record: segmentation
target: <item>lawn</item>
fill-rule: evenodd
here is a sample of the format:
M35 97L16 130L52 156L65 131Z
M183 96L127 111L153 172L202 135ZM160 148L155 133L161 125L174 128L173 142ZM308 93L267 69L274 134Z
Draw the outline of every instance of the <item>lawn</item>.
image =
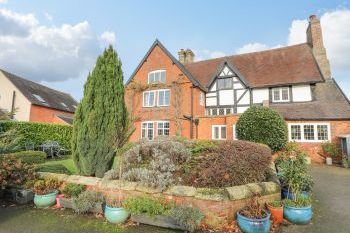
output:
M39 166L39 171L44 172L62 173L67 174L76 174L78 173L73 161L71 158L67 158L69 159L61 159L57 160L51 159L44 163Z

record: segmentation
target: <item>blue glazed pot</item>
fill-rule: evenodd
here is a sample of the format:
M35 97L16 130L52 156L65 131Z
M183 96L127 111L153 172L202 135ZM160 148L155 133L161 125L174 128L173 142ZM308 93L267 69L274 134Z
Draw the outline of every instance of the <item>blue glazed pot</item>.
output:
M34 197L34 204L39 208L45 208L53 206L55 203L56 205L56 197L58 193L58 191L56 191L45 195L41 195L35 194Z
M105 208L105 216L108 221L109 222L115 224L120 224L124 222L128 219L129 215L129 213L123 208L116 208L110 207L106 205Z
M286 188L282 188L282 197L286 199L294 200L295 198L295 197L294 193L293 193ZM301 197L306 198L309 196L307 191L302 191L301 193Z
M311 205L307 207L296 207L284 206L284 218L291 222L295 224L305 224L309 223L311 219L313 214L312 211L312 207Z
M238 210L237 215L237 221L238 225L243 232L246 233L268 233L270 230L270 213L266 211L264 212L268 215L265 218L261 219L254 219L248 218L240 214Z

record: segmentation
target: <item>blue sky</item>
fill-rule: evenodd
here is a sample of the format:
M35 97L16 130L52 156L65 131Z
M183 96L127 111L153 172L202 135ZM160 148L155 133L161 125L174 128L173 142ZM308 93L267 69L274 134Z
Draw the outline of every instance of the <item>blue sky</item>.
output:
M93 68L94 61L108 43L114 44L123 62L124 78L128 78L155 39L158 38L175 56L180 48L191 48L195 53L198 60L244 52L249 52L303 42L308 15L317 14L327 29L327 40L326 44L333 70L333 75L343 88L348 96L350 92L350 62L348 58L350 54L350 4L345 1L285 1L214 1L196 0L158 1L154 0L142 1L131 0L127 1L86 1L78 0L72 1L64 0L56 1L34 0L30 1L0 0L0 51L0 67L27 78L70 93L79 100L82 95L87 72Z

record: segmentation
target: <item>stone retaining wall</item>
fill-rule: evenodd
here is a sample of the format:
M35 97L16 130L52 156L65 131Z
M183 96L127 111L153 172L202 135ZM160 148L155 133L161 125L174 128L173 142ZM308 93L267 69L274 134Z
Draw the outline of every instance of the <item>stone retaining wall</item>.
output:
M269 201L280 200L280 187L278 183L273 181L258 183L254 183L220 189L216 189L198 188L186 186L173 186L162 192L160 190L142 186L135 182L130 182L115 180L107 180L94 177L88 177L73 175L68 175L49 173L41 173L41 176L46 178L53 177L58 179L66 183L74 183L87 185L88 189L102 192L107 198L118 199L119 187L121 187L121 191L122 199L132 196L138 196L147 195L155 197L163 197L169 200L173 200L180 205L188 205L199 208L206 216L205 221L207 225L217 226L221 224L226 223L234 219L236 212L247 204L254 193L258 193L262 196L260 200L262 204ZM270 180L276 180L275 174Z

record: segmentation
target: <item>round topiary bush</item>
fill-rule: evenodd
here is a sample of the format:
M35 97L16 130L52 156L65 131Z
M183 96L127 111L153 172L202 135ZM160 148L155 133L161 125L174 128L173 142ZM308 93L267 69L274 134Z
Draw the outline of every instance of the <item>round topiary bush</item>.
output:
M236 129L237 133L239 139L244 140L265 144L269 146L273 152L279 151L286 146L288 138L288 131L286 123L282 116L274 110L266 107L256 106L252 106L241 115L236 125Z

